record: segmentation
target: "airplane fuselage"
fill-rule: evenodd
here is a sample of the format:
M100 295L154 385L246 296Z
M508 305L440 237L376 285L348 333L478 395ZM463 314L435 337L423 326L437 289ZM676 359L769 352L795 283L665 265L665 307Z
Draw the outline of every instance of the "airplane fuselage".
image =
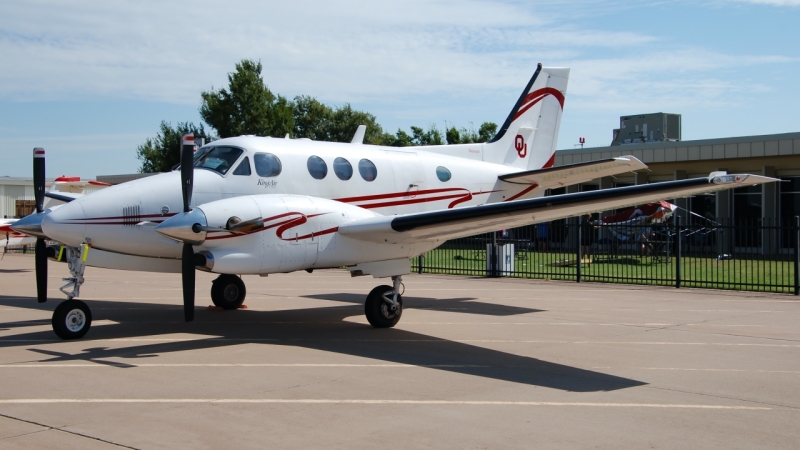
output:
M413 148L398 148L247 136L217 140L197 152L198 156L212 148L228 148L242 151L229 162L216 159L205 168L195 167L192 207L220 200L261 194L275 204L274 215L297 213L308 215L308 211L295 211L283 204L295 204L301 200L281 201L284 195L305 197L319 204L308 207L320 214L337 211L339 219L328 224L332 229L342 223L343 214L347 211L349 220L377 215L394 215L471 206L534 196L541 193L527 185L502 182L497 176L519 170L509 166L481 161L482 144L448 146L448 152L464 152L461 158ZM49 236L72 247L89 241L93 247L118 253L155 257L180 258L182 245L155 232L153 227L182 210L180 173L176 171L157 175L107 188L74 201L49 214L43 225L46 230L49 223L59 223ZM310 233L318 233L327 229L319 224ZM284 230L284 238L298 232ZM330 215L317 221L332 220ZM276 175L275 159L280 167Z

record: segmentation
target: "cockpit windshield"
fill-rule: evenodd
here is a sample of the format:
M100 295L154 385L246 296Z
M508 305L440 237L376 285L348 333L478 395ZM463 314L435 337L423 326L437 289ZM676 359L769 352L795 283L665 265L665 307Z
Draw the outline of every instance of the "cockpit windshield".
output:
M220 146L216 147L210 147L201 149L194 157L194 167L210 169L223 175L227 173L231 168L243 152L242 149L231 147Z

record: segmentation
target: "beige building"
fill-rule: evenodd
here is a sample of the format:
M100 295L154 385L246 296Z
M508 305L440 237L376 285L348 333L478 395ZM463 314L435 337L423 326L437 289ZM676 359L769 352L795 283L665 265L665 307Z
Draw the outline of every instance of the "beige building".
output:
M569 188L568 192L598 189L707 176L714 171L725 170L731 173L749 173L782 178L785 182L760 188L744 188L731 192L727 191L716 194L712 210L707 199L702 205L692 199L683 206L690 210L710 214L719 219L735 218L744 219L762 218L767 219L787 218L800 214L796 194L800 188L800 133L782 134L674 142L658 142L556 151L555 166L628 155L634 156L649 166L650 171L646 171L605 178Z

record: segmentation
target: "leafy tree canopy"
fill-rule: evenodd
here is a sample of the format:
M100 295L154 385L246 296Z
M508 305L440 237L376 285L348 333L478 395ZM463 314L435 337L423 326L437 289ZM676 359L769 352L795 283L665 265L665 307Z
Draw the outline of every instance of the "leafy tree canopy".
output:
M180 139L183 134L191 132L195 135L195 138L205 138L206 142L209 142L215 138L211 134L206 132L202 124L197 126L189 122L179 122L175 127L163 120L160 124L160 130L154 138L148 138L145 143L137 147L137 158L143 162L138 171L142 173L166 172L180 162L180 156L181 146Z
M457 129L456 127L449 127L445 132L447 143L450 144L477 143L488 142L496 133L498 125L491 122L484 122L476 133L474 129L467 130L466 128Z
M228 74L228 88L201 92L202 102L199 112L204 121L215 130L221 138L250 134L277 137L293 131L294 122L293 105L284 97L274 95L265 84L261 75L262 63L246 59L236 64L236 71Z
M399 147L413 146L436 145L442 145L444 142L442 133L438 129L435 124L431 124L427 131L420 127L412 126L410 135L399 128L396 134L384 133L381 140L380 145Z
M199 111L202 118L221 138L250 134L262 136L308 138L319 141L350 142L359 125L366 125L364 144L400 147L488 142L495 134L498 126L494 123L484 122L478 130L452 127L446 128L444 134L432 123L427 130L413 125L409 132L400 129L394 134L384 131L373 114L353 109L349 103L339 107L331 107L310 96L297 96L291 101L270 91L264 82L261 74L263 68L261 62L245 59L236 64L235 71L228 74L228 87L201 93L202 102ZM196 126L188 122L178 123L174 129L168 122L161 122L159 133L137 148L137 156L142 162L139 172L159 172L168 171L180 161L179 137L186 132L192 132L210 142L214 138L211 133L204 130L203 125Z
M354 134L359 125L366 125L364 144L380 144L382 140L383 129L377 123L374 115L361 111L354 110L349 104L338 107L330 107L309 96L299 96L294 98L294 127L293 136L297 138L309 138L313 140L336 142L351 142Z

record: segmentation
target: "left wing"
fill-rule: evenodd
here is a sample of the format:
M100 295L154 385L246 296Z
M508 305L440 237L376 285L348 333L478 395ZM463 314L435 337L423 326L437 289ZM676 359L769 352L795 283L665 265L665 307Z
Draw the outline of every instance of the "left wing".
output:
M59 193L51 192L45 192L44 196L63 202L68 203L74 200L83 196L83 194L71 193L63 192Z
M603 211L672 198L680 198L710 192L778 181L773 178L747 174L729 175L717 172L706 178L699 178L569 194L508 202L412 214L361 219L339 227L338 231L341 235L360 240L384 243L408 243L418 241L445 240L487 232L561 219L587 213Z

